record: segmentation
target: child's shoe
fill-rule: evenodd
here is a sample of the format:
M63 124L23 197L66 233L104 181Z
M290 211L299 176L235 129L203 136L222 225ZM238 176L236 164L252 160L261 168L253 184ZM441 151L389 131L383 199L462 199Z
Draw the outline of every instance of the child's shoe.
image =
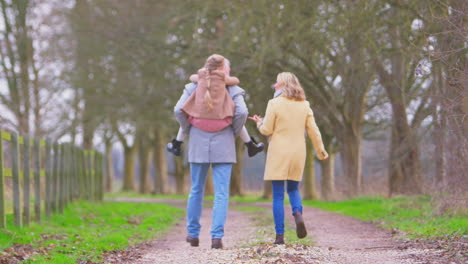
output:
M168 143L166 148L167 148L168 151L172 153L176 156L180 156L181 154L181 145L184 143L181 141L179 141L175 139L173 139L172 142Z
M244 144L247 146L248 152L248 156L251 157L255 156L258 153L263 151L264 149L264 145L262 142L258 143L257 143L253 137L251 137L251 141L250 141Z

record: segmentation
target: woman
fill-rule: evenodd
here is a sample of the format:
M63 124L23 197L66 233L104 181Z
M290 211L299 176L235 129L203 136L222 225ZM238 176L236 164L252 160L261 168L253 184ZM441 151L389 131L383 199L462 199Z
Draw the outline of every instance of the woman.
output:
M188 235L186 240L193 246L199 246L199 235L201 227L200 222L206 179L209 167L212 166L214 191L214 201L211 232L212 240L212 248L218 249L223 247L222 242L222 238L224 235L224 225L226 220L229 198L229 187L232 168L233 163L236 163L236 155L235 138L241 131L247 118L248 114L247 108L244 99L244 90L237 86L229 86L227 90L234 103L234 113L231 124L220 131L214 132L206 132L190 124L188 117L182 109L185 104L190 97L196 90L197 84L191 83L186 85L183 94L174 108L176 118L180 125L184 133L189 134L190 139L189 146L188 160L190 164L191 188L187 206L187 229ZM222 63L229 63L225 58Z
M328 155L324 148L320 132L315 122L313 113L310 107L309 102L305 100L305 93L294 73L284 72L278 75L276 84L274 85L275 91L275 98L269 101L266 111L265 119L257 115L248 118L257 123L257 127L262 134L266 136L270 136L270 140L267 157L264 180L272 181L273 193L273 213L275 224L276 235L275 244L284 244L284 186L286 181L287 189L294 218L295 218L297 236L300 238L306 237L307 233L302 215L302 203L299 191L299 184L302 178L306 157L306 145L304 137L304 131L307 131L308 135L312 142L320 160L328 159Z

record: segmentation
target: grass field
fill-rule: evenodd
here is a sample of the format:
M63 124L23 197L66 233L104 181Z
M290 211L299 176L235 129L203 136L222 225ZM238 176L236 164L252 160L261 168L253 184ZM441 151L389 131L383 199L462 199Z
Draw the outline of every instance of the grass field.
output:
M75 263L79 260L99 261L103 252L111 250L124 249L139 242L150 239L170 227L177 219L183 215L183 210L162 204L142 203L103 202L99 203L78 202L71 205L64 210L64 214L52 216L50 220L41 224L34 223L27 227L15 228L10 222L8 229L0 231L0 245L1 251L10 248L16 244L25 244L37 249L43 254L33 256L23 263Z
M161 199L180 199L184 200L188 198L188 195L178 195L174 194L168 195L141 194L135 192L121 192L117 193L106 193L104 197L105 199L122 198L138 198ZM265 202L272 201L268 199L263 199L258 195L253 195L249 194L244 196L234 196L229 198L230 202L239 203L246 203ZM214 201L214 195L208 195L204 197L204 201Z
M366 221L377 223L386 228L396 228L405 232L408 236L413 238L420 237L430 237L457 236L468 235L468 214L460 212L451 214L440 215L436 212L429 196L416 196L414 197L401 197L389 199L378 197L364 197L348 200L335 202L313 201L304 201L305 205L339 213L345 215Z

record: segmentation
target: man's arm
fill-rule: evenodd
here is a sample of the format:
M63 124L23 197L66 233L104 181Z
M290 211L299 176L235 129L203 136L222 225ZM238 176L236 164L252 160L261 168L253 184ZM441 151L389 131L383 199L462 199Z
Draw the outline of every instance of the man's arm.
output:
M237 136L240 132L246 121L248 116L248 110L246 104L244 100L245 91L238 87L233 87L232 89L236 88L234 94L231 94L233 100L235 104L235 110L232 122L232 126L234 131L234 134Z
M188 116L182 110L182 108L191 95L195 90L196 86L196 84L192 83L186 85L182 95L174 108L174 111L175 117L183 131L184 134L188 134L191 125L188 120Z

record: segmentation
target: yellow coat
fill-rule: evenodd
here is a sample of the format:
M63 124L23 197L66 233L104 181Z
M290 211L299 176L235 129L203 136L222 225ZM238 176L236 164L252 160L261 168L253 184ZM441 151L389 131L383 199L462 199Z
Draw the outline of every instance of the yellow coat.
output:
M305 130L314 145L320 159L325 159L328 155L325 150L322 140L320 132L316 124L312 110L308 101L294 101L283 96L279 96L269 101L264 119L256 124L261 134L270 137L265 170L264 180L288 180L301 181L303 174L306 158L306 153Z

